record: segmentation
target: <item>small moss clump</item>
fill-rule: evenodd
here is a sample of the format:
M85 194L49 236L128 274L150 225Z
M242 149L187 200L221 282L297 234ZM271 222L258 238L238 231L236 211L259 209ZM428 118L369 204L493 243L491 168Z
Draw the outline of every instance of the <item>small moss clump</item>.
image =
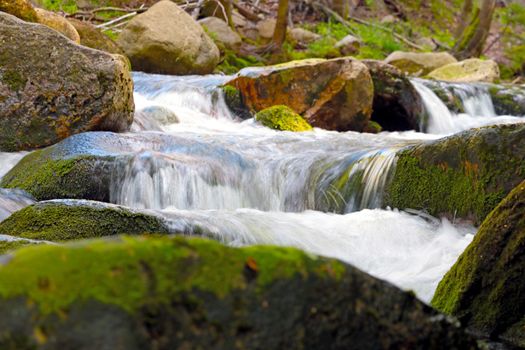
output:
M256 114L255 119L263 125L276 130L287 131L293 131L297 132L302 131L309 131L313 129L301 116L288 107L283 105L277 105L264 109Z
M38 243L26 240L16 240L14 241L0 241L0 255L5 254L11 251L13 251L19 248L30 245L38 244Z

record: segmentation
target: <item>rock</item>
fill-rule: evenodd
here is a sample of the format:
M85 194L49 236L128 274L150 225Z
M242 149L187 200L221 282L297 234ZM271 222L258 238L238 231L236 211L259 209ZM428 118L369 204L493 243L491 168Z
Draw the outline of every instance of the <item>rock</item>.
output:
M256 27L258 31L260 37L264 39L271 39L273 36L275 29L276 23L276 19L270 18L271 19L266 19L258 22Z
M87 22L81 21L74 19L69 19L69 21L74 27L77 31L80 37L80 44L91 48L111 53L116 54L124 55L124 51L111 39L94 26Z
M392 15L387 15L383 17L380 22L383 24L390 24L394 23L398 21L396 17Z
M425 75L445 65L458 62L453 56L446 52L432 53L420 53L396 51L389 55L385 60L385 62L394 66L403 71L413 75Z
M455 82L471 83L472 82L487 82L491 83L499 80L500 76L498 64L492 60L484 60L473 58L459 62L446 65L439 68L429 73L427 77L434 79Z
M416 90L405 73L392 66L380 61L374 60L363 60L362 62L368 67L374 84L374 94L372 119L380 124L384 130L391 131L416 130L421 130L422 119L425 112L423 102L420 95Z
M525 85L491 85L488 89L492 99L496 114L499 115L525 116Z
M494 126L471 130L442 139L411 147L398 153L398 159L392 181L386 188L385 205L401 209L409 208L423 210L436 217L445 216L452 219L461 218L471 220L476 224L480 224L505 196L525 178L525 124Z
M35 9L37 16L37 22L41 24L45 25L59 32L71 40L80 45L80 38L79 34L75 28L67 19L60 15L53 12L48 11L38 8Z
M221 90L224 96L225 103L232 112L238 117L242 119L249 119L253 117L249 110L246 106L243 100L243 97L240 91L232 86L226 85L221 87Z
M11 240L0 240L0 255L4 255L5 254L13 251L22 247L31 246L29 245L46 244L33 241L21 239L15 239Z
M37 22L37 15L33 7L29 1L25 0L0 0L0 11L13 15L25 21L32 22Z
M91 130L127 131L132 122L134 108L133 97L133 84L129 71L119 57L80 46L48 27L24 22L12 16L0 13L0 58L0 150L11 151L30 149L41 147L55 143L73 134Z
M367 125L363 131L367 133L371 133L375 134L379 133L383 130L382 126L378 123L374 121L371 120Z
M247 25L247 21L245 17L238 12L239 11L234 10L233 12L232 10L232 20L235 27L243 27Z
M134 119L134 122L130 130L134 132L145 131L162 131L164 125L175 124L179 122L177 115L171 110L165 107L161 106L149 106L136 112Z
M0 223L0 234L26 239L59 242L78 239L99 237L122 234L168 234L169 230L163 220L159 217L116 205L84 200L55 200L36 203L12 214L9 218Z
M352 55L358 53L361 46L361 40L351 35L348 35L336 43L335 48L339 49L342 54L346 56Z
M350 130L361 131L367 124L372 111L373 85L369 72L365 65L358 61L350 58L342 58L329 60L314 59L291 62L274 66L249 68L241 70L227 85L233 86L241 92L243 101L247 108L256 112L277 105L284 105L289 107L304 118L313 126L331 130L345 131Z
M431 51L433 51L437 49L438 47L436 43L431 38L425 37L421 37L423 38L417 38L415 41L416 44Z
M231 248L208 240L161 237L123 238L99 240L82 243L24 248L5 257L0 267L0 307L2 311L0 348L15 344L17 349L90 349L96 344L97 349L234 349L386 349L390 348L471 349L477 348L474 340L459 328L408 293L336 260L312 256L291 248L264 247Z
M276 130L285 131L293 131L297 132L304 131L308 131L313 129L302 117L286 106L280 105L276 106L270 107L259 112L255 115L255 119L263 125Z
M177 75L198 74L207 74L213 72L219 61L220 55L219 50L212 40L193 18L171 1L164 0L157 3L144 13L133 18L126 26L120 35L117 41L131 61L133 69L150 73L156 73Z
M199 21L199 23L214 40L214 41L219 43L219 46L222 45L226 48L232 50L238 50L242 44L242 40L239 34L234 31L230 28L226 22L216 17L208 17Z
M321 35L317 34L305 29L297 27L293 28L288 30L288 36L295 42L306 44L308 44L320 39L321 39Z
M439 284L432 302L435 307L444 312L457 316L472 333L478 334L497 340L508 342L519 348L525 347L525 280L522 275L525 268L525 198L525 182L522 182L497 206L485 220L471 243Z

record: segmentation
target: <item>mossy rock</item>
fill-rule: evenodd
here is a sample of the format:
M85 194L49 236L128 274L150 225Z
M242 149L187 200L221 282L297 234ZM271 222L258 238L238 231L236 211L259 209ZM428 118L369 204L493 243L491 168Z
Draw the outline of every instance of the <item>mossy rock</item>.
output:
M143 237L137 238L123 237L118 239L102 240L56 246L39 246L20 249L3 260L0 269L0 330L0 347L16 349L131 349L287 349L440 348L475 349L477 344L459 328L416 299L412 293L404 292L357 269L336 260L311 256L295 249L264 246L243 248L230 248L213 241L198 239Z
M74 26L78 33L80 37L80 44L91 48L103 51L114 54L124 55L124 51L110 38L90 23L74 19L69 19L69 22Z
M16 212L0 223L0 234L35 240L43 240L57 242L78 239L100 237L121 234L142 234L146 233L167 234L169 230L163 220L156 216L115 205L92 201L78 200L55 200L37 203Z
M450 137L411 147L399 153L395 171L392 181L387 187L385 205L402 209L409 208L428 211L431 215L472 220L475 224L480 224L485 218L507 194L525 178L525 124L515 124L489 127L470 130Z
M525 85L489 85L488 90L491 96L496 114L501 115L521 116L525 116Z
M402 71L417 76L424 76L439 68L449 64L456 63L457 61L452 55L446 52L428 52L423 53L409 52L395 51L386 58L384 62L396 67Z
M36 8L35 10L37 14L38 23L45 25L59 32L73 41L78 44L80 44L80 38L79 34L75 28L69 20L62 16L56 13L42 9Z
M270 107L259 112L255 115L255 119L265 126L276 130L285 131L293 131L297 132L304 131L309 131L313 129L301 116L288 107L283 105Z
M237 116L242 119L248 119L253 117L249 110L244 103L242 95L239 90L232 86L226 85L221 87L221 90L224 96L225 102L229 109Z
M32 22L37 22L37 15L34 8L29 1L25 0L0 0L0 11L13 15L25 21Z
M483 60L475 58L471 58L463 61L449 64L441 67L429 73L428 77L432 79L454 82L470 83L477 82L483 82L492 83L498 81L500 78L500 74L498 64L492 60Z
M46 244L33 241L21 239L19 240L10 240L8 241L4 240L0 241L0 255L2 255L13 251L18 249L22 247L31 246L29 245Z
M525 316L525 281L523 273L525 265L525 182L522 182L495 208L482 224L474 239L440 283L432 301L432 305L443 312L457 316L473 332L498 340L504 340L520 348L525 347L525 330L524 326Z

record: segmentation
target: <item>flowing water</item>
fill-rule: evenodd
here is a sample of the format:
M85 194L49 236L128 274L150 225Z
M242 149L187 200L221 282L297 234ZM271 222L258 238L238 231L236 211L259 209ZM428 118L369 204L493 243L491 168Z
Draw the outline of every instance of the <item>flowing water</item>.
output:
M422 300L429 301L439 281L472 239L476 228L469 226L458 226L445 221L382 208L382 192L396 167L396 152L405 146L433 139L470 127L519 120L515 117L497 117L489 97L481 89L459 84L453 88L463 104L466 113L459 115L450 112L437 96L420 79L413 82L422 97L429 116L427 133L408 132L369 134L351 132L341 133L316 129L312 132L296 133L274 131L258 125L254 120L240 120L229 111L220 92L216 87L229 78L221 76L189 77L160 76L135 73L134 78L137 113L131 132L111 150L126 153L112 176L111 202L135 208L153 210L166 218L174 230L208 236L230 245L271 244L297 247L313 253L339 258L403 288L414 290ZM0 154L0 177L20 159L23 154ZM0 210L13 207L0 195Z

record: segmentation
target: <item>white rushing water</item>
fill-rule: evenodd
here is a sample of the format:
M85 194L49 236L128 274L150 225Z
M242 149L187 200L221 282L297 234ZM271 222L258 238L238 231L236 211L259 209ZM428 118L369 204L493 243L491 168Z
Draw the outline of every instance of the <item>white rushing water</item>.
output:
M384 133L377 135L351 132L341 133L317 129L302 133L278 132L259 125L252 119L242 121L229 111L220 92L216 87L229 78L221 76L189 77L160 76L135 73L136 118L128 137L133 141L130 157L124 157L112 177L111 201L134 208L155 210L169 221L173 228L186 233L203 234L233 246L256 244L269 244L298 247L312 253L341 259L405 289L414 290L423 301L429 301L439 281L472 239L476 228L468 226L455 226L445 220L428 220L402 212L381 209L384 189L396 166L396 151L407 145L433 139L471 127L510 120L496 116L490 97L481 89L459 84L453 89L462 101L466 114L454 115L423 82L415 79L414 84L421 95L429 116L428 134L413 131ZM15 209L32 202L23 193L4 192L0 197L0 220ZM0 154L0 177L4 175L24 154ZM147 141L162 138L162 144Z

